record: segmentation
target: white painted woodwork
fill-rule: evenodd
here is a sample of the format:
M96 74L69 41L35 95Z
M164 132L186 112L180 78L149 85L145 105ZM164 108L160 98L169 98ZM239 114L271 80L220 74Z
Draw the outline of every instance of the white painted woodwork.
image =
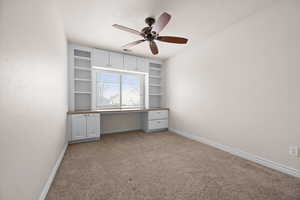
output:
M149 121L149 130L161 129L165 129L168 128L168 120L166 119L162 119L160 120L153 120Z
M152 132L164 129L168 129L168 110L155 110L153 111L148 111L145 124L146 128L143 130L146 130L148 132Z
M92 54L92 66L104 67L108 67L110 63L109 64L110 59L109 52L107 51L102 50L98 49L93 49Z
M161 62L131 55L114 52L98 49L86 47L74 44L69 44L69 72L69 111L82 110L88 110L93 108L93 84L92 77L93 67L101 67L113 70L120 70L145 73L146 80L147 84L145 84L145 106L160 107L161 97L162 92L160 87L154 85L160 85L161 79L160 70L149 70L149 67L154 67L161 66Z
M100 136L100 114L73 114L75 115L71 115L71 141L81 140L86 139L92 138L96 138Z
M112 52L110 52L109 55L109 66L113 68L121 69L125 68L122 66L124 65L123 56L123 55L118 53Z
M147 60L148 59L143 58L139 58L141 57L137 58L137 71L144 72L148 72L149 70L149 64Z
M72 115L72 132L71 139L74 140L78 140L86 138L86 118L84 114L79 114L77 115Z
M159 110L157 111L150 111L148 112L149 120L162 119L168 118L168 110Z
M87 127L86 125L86 130L87 136L88 138L93 137L91 138L95 137L98 137L100 134L100 121L99 114L88 114L86 117Z
M100 117L100 113L80 114L70 114L69 127L71 127L71 133L70 142L77 142L84 141L87 139L95 139L100 137L100 124L104 124L104 129L102 133L119 132L131 130L135 130L142 129L148 132L154 132L163 130L168 129L168 110L152 110L150 111L144 111L140 114L134 113L118 113L111 114L106 116L103 114L104 118ZM135 127L127 126L127 123L131 124L135 124ZM135 118L131 118L132 115Z
M124 67L126 70L135 71L137 70L137 57L130 55L124 55Z

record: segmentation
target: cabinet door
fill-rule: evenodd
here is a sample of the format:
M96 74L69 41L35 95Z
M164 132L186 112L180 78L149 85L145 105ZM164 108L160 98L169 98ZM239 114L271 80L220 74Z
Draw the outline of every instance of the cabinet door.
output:
M109 63L111 67L121 69L123 69L123 55L118 53L110 52L110 57L109 55L110 61L110 63Z
M146 72L150 71L147 69L149 69L148 64L149 66L148 60L144 58L137 58L137 70L141 72Z
M72 115L72 135L71 133L72 140L75 140L82 139L86 138L86 119L85 115L81 114L74 114L76 115Z
M97 49L93 49L92 56L92 66L107 67L109 63L109 52Z
M88 138L95 137L99 137L100 135L100 114L89 114L86 119L87 119L87 136Z
M137 70L137 58L134 56L128 55L124 55L124 68L127 70L135 70L133 71Z

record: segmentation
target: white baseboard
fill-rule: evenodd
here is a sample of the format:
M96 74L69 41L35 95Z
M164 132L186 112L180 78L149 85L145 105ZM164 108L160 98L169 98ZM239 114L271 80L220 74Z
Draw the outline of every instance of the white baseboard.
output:
M60 165L66 151L68 144L66 144L63 149L58 158L50 174L46 183L43 188L42 192L39 198L39 200L45 200L46 197L52 183L55 177L57 171Z
M101 131L101 134L106 134L119 133L123 132L136 131L140 131L143 129L137 128L139 129L135 128L131 128L133 129L118 129L106 131Z
M269 168L273 169L292 176L300 178L300 170L289 167L269 160L237 149L227 146L214 142L205 138L188 133L171 128L169 128L170 131L185 137L211 146L224 151L228 152L232 154L243 158L257 163Z

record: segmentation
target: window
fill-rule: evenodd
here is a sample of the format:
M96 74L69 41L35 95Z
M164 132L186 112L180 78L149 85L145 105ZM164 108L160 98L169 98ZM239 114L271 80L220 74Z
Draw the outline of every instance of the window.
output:
M97 109L114 108L136 108L144 106L144 75L131 73L110 71L108 70L97 70L96 73L95 84L96 88L95 93L95 106Z

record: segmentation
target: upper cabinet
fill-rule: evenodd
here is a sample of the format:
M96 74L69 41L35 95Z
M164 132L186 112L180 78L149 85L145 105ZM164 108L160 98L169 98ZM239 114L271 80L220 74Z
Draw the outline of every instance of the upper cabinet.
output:
M92 66L104 67L108 67L109 65L109 52L97 49L93 49L92 54Z
M109 63L110 67L121 69L123 69L123 65L124 63L123 59L123 55L118 53L112 52L110 52L109 55Z
M137 57L129 55L124 55L124 68L127 70L137 70Z
M148 72L149 70L149 64L147 59L143 58L139 58L141 57L137 58L137 71L144 72Z
M149 71L149 60L145 58L135 56L131 55L113 52L98 49L94 49L92 50L91 59L91 66L102 67L108 67L112 68L121 69L132 71L136 71L148 73Z
M95 92L93 72L95 68L92 67L99 67L105 70L111 69L115 71L126 72L126 71L138 74L147 74L149 84L149 99L145 99L150 103L146 103L153 107L159 107L161 91L160 87L161 78L160 74L161 68L161 64L159 61L126 54L93 48L85 47L74 44L68 44L68 58L69 90L69 111L80 110L88 110L92 109L93 96ZM75 128L79 130L85 124L81 124L80 119L78 119L78 123L75 124ZM78 139L82 137L80 130L75 136ZM88 131L88 135L93 135L93 129Z
M105 51L103 50L97 49L93 49L92 58L92 66L103 67L111 67L121 69L123 69L123 55L118 53Z

